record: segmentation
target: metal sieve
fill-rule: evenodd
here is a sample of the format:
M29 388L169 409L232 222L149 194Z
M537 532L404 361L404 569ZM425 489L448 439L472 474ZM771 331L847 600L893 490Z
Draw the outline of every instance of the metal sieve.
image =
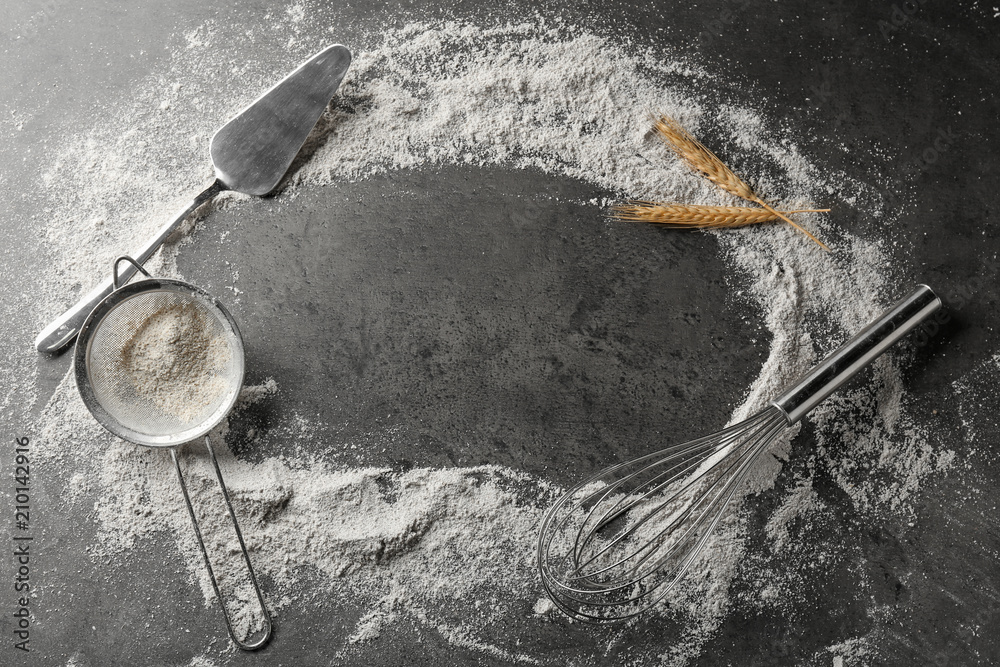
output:
M182 281L154 278L130 257L119 257L113 264L112 279L113 291L94 308L81 327L74 354L75 377L83 402L98 422L113 434L139 445L169 449L204 560L233 641L245 651L262 647L271 636L271 623L208 433L227 415L239 396L244 374L244 346L236 323L222 304L205 291ZM240 545L250 580L255 590L264 621L262 636L250 643L237 638L206 549L177 455L177 447L203 436ZM198 364L206 381L199 386L183 384L184 377L174 378L174 389L167 402L156 377L144 377L141 373L157 353L134 343L161 313L180 313L197 327L193 358L184 363ZM119 263L129 262L148 278L125 286L119 285ZM214 357L198 357L214 350ZM178 361L172 368L185 365Z

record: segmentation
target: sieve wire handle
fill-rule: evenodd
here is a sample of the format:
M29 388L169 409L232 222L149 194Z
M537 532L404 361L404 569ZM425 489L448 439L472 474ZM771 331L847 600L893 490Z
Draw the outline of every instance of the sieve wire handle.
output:
M229 495L215 454L208 435L205 440L226 505L230 517L237 536L250 580L254 588L264 621L263 635L255 641L249 643L241 641L237 636L207 552L199 525L181 469L176 450L173 446L170 450L182 491L194 528L195 532L213 587L222 609L230 636L239 648L248 651L256 650L264 646L271 637L272 623L263 599Z
M78 302L48 324L38 335L34 343L37 351L55 353L60 351L74 340L88 315L114 288L112 278L107 278L81 298ZM132 255L139 264L144 264L165 241L172 236L186 219L197 209L228 188L222 181L216 179L192 200L168 223L163 226L142 246ZM121 281L126 282L135 272L134 268L128 267L122 272Z
M783 411L790 425L798 421L807 413L919 324L941 307L942 301L927 285L918 285L916 289L895 304L874 321L832 353L772 403Z

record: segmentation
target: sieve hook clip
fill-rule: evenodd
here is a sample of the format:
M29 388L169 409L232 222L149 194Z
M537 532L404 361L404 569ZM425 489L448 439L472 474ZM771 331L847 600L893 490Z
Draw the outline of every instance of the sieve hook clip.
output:
M118 267L121 262L126 261L132 264L135 269L142 273L148 278L152 277L149 272L144 269L142 265L137 262L132 258L128 256L120 256L114 261L113 268L113 275L112 284L113 290L117 290L120 286L119 272ZM125 277L127 281L131 277L132 273Z

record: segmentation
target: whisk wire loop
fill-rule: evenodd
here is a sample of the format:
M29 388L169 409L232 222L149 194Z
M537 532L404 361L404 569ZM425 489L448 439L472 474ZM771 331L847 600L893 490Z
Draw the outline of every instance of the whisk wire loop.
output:
M686 504L682 512L673 518L649 541L644 544L636 555L647 552L636 560L631 570L638 575L634 579L640 578L641 567L659 552L666 538L686 524L687 528L679 539L671 540L666 550L648 570L652 572L660 568L670 560L689 537L697 536L705 521L718 505L725 506L745 475L746 464L754 459L758 451L771 437L772 429L784 428L782 423L769 424L755 432L752 437L737 445L742 449L732 457L728 456L717 459L701 476L714 475L710 485L697 496L694 501ZM692 475L681 489L674 492L654 509L643 516L629 532L634 532L641 525L651 520L661 511L682 499L697 483L702 481L701 477ZM689 565L683 563L678 569L678 575L683 575ZM724 443L717 450L721 454L733 445ZM710 528L700 534L704 539L712 532ZM732 462L721 471L723 464L732 458ZM688 521L695 514L695 519Z
M549 512L544 520L539 555L543 584L558 606L571 615L593 621L607 621L605 609L615 608L614 619L621 619L621 607L630 607L629 616L638 613L659 601L683 576L694 560L684 549L689 543L706 540L719 519L711 520L712 513L729 502L744 473L730 474L734 468L743 467L786 421L780 410L772 409L726 429L716 435L666 449L608 469L575 486ZM554 548L553 542L569 543L565 550Z
M784 430L940 307L941 300L922 284L814 368L758 414L713 434L608 467L571 488L544 514L539 535L537 557L542 586L557 607L571 617L593 623L609 623L633 617L661 603L691 570L738 495L745 491L750 473L758 459Z

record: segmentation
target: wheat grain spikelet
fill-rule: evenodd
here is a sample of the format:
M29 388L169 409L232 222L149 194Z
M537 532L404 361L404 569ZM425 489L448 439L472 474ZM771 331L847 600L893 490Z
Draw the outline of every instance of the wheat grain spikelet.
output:
M762 206L767 211L790 224L826 250L831 249L812 234L788 218L785 213L774 209L761 199L750 186L732 171L727 165L675 120L664 114L653 118L655 132L673 152L692 169L701 173L718 186L733 195Z
M805 209L790 211L774 211L753 207L716 206L667 204L645 201L634 201L614 206L609 215L618 220L666 224L679 229L712 228L730 228L780 220L782 215L807 212L824 212L830 209Z
M692 135L675 120L664 115L654 119L654 128L661 139L674 153L692 169L700 172L724 190L736 196L756 203L759 198L749 186L741 179L711 151Z

